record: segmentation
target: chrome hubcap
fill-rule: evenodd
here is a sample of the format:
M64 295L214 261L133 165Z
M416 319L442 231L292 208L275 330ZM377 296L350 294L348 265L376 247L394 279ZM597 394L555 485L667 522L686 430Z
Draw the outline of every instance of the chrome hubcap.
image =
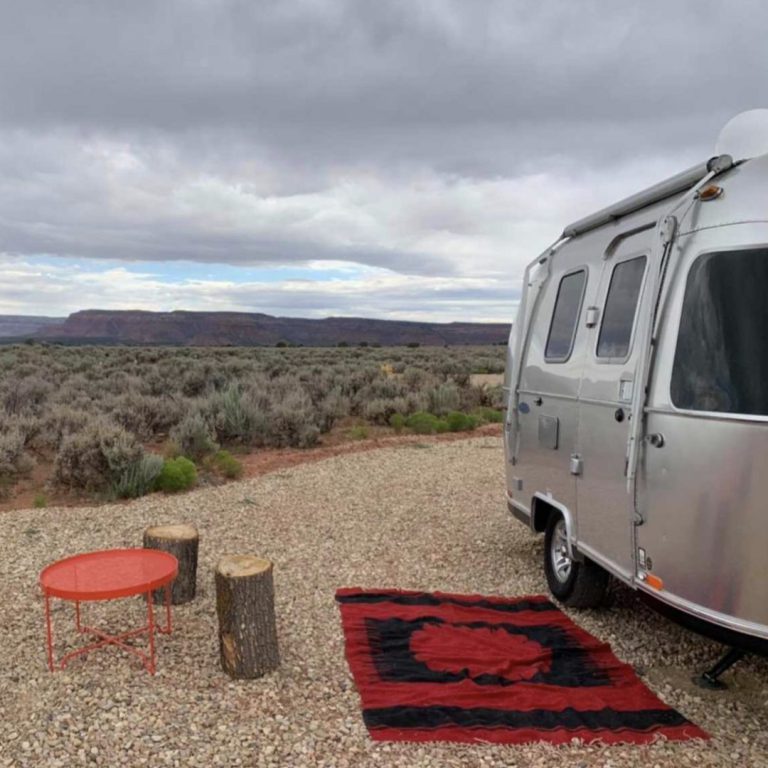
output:
M570 576L572 565L572 561L568 554L566 530L564 521L561 519L556 525L552 537L550 547L550 555L551 561L556 578L562 583L566 582Z

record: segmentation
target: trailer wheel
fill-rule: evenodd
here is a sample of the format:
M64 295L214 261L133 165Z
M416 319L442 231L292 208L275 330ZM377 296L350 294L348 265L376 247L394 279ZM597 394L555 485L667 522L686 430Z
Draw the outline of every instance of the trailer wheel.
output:
M602 601L605 595L609 577L608 573L594 562L586 559L582 562L575 561L568 556L566 527L563 517L558 514L552 514L548 520L545 536L544 559L545 572L549 588L554 597L568 607L579 608L597 607Z

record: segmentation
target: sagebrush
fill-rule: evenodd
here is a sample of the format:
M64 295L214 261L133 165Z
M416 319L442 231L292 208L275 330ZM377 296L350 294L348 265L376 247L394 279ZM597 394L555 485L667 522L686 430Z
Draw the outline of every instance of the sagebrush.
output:
M302 448L316 445L322 436L341 422L358 437L368 433L366 425L425 433L464 429L500 418L501 388L473 385L472 374L503 373L505 347L395 348L213 348L75 347L41 344L0 346L0 485L6 488L40 459L54 463L53 483L62 487L124 497L136 496L154 486L161 470L158 456L185 456L200 464L223 449L251 450L263 447ZM223 474L237 474L231 463Z

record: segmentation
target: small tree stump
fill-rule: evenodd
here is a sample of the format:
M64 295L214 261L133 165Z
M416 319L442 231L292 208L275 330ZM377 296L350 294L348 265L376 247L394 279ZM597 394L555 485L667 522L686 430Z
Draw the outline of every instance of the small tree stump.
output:
M173 555L177 558L179 565L178 575L172 585L171 596L171 601L174 606L186 603L194 599L196 592L196 578L198 554L199 537L197 529L193 525L179 524L155 526L146 529L143 536L143 547L161 550ZM164 589L153 591L153 598L155 603L161 604L165 601Z
M221 666L233 678L256 678L272 671L279 666L279 656L274 605L273 567L272 561L249 555L230 555L222 558L218 563L215 574L217 612L218 616Z

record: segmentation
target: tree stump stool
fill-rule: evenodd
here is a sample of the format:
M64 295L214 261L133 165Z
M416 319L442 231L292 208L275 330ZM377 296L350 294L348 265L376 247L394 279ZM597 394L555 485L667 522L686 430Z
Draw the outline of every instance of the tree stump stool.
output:
M179 565L178 574L172 585L171 594L171 601L174 606L186 603L194 599L196 592L196 578L198 554L199 537L197 529L193 525L178 524L154 526L146 529L143 536L143 548L157 549L170 553L177 558ZM164 590L156 590L153 594L154 603L164 603Z
M250 555L230 555L222 558L218 563L215 574L217 612L219 625L220 655L222 668L233 678L256 678L275 670L279 664L279 655L274 604L273 565L271 561Z

